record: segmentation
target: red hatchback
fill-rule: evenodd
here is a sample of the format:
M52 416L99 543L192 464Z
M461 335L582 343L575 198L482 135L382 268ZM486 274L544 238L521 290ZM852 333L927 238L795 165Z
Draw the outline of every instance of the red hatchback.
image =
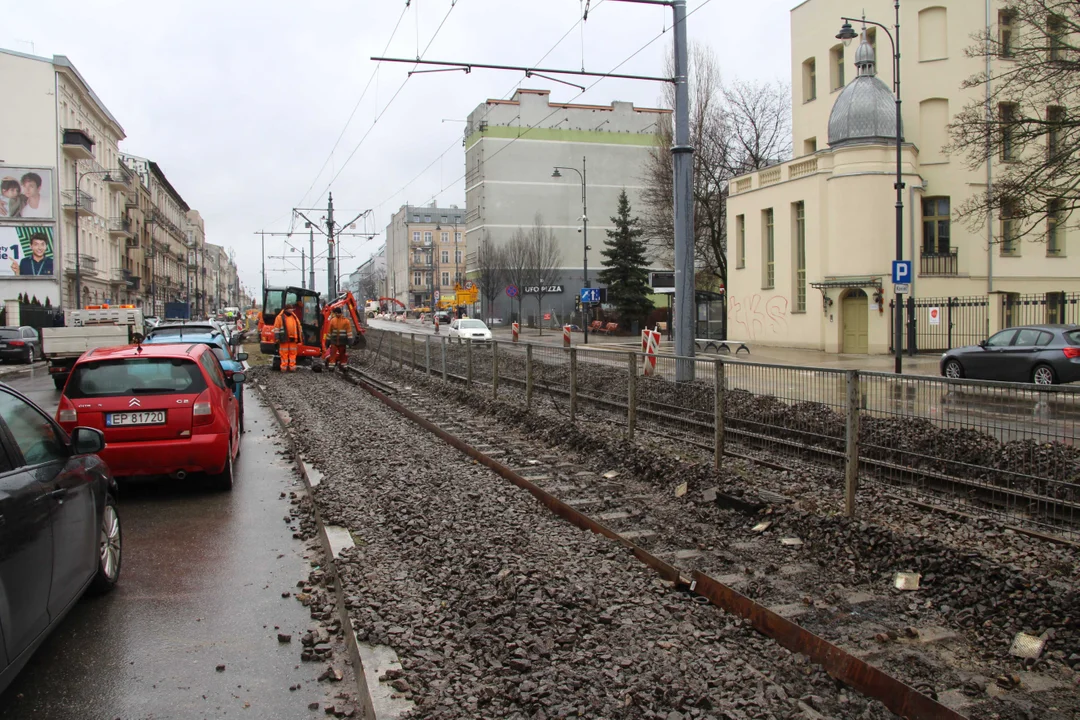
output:
M98 454L117 477L167 475L181 480L194 471L209 473L219 488L232 489L234 459L240 454L239 405L211 348L205 344L142 345L91 350L78 359L63 390L56 419L69 433L77 424L102 430L107 447ZM232 382L244 382L244 373L233 373Z

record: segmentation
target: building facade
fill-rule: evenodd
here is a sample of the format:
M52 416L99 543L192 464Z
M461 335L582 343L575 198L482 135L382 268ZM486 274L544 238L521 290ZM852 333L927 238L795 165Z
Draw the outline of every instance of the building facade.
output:
M360 301L375 300L381 297L388 296L386 286L387 273L386 250L386 244L382 244L371 257L350 274L346 288Z
M468 272L475 275L477 250L486 239L498 246L504 245L519 228L529 230L538 216L556 237L561 259L558 270L547 284L553 291L543 297L543 313L567 320L584 281L585 252L583 234L582 180L587 185L590 286L600 287L595 275L602 269L600 252L616 211L619 192L626 190L634 213L640 215L644 210L640 201L645 166L656 143L658 122L668 110L636 107L629 102L614 102L609 106L582 105L552 102L548 90L519 89L510 100L488 99L469 114L465 133ZM518 308L501 292L489 316L507 319ZM536 316L535 298L525 297L524 312ZM575 168L582 174L562 169L560 178L552 177L555 166Z
M455 292L455 286L464 284L466 272L465 211L453 205L446 208L404 205L393 215L387 229L384 255L387 295L396 299L409 309L431 308L435 306L434 292L438 290L441 296Z
M889 38L870 27L847 48L835 37L843 15L854 16L865 8L866 17L891 25L894 5L890 0L871 0L858 7L845 0L808 0L791 11L793 145L797 158L732 180L728 204L729 336L758 343L813 348L835 353L889 353L892 339L891 261L901 259L913 261L912 301L904 323L904 346L925 351L973 343L1016 320L1011 310L1022 297L1045 309L1025 317L1026 321L1063 321L1066 295L1080 291L1080 280L1066 258L1069 242L1080 242L1072 228L1057 228L1051 242L1009 242L1009 224L995 213L980 226L958 220L954 210L993 179L994 165L970 168L966 158L947 154L948 125L967 103L983 100L984 88L963 89L963 81L985 70L984 60L964 55L976 29L1001 33L1005 2L937 4L927 1L901 3L900 23L904 30L901 50L903 215L902 258L897 258L895 220L896 120Z

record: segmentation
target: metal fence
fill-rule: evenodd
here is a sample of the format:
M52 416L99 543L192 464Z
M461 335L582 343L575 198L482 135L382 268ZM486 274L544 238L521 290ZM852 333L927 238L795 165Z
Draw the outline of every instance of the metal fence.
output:
M903 350L907 352L941 352L957 347L976 344L989 336L989 296L958 297L908 298L905 304L905 331L903 339ZM894 337L892 326L895 310L895 299L889 305L889 350L894 351Z
M1007 293L1001 297L1004 328L1026 325L1049 323L1054 324L1080 324L1080 293L1050 292L1043 294L1029 294Z
M729 359L655 356L655 364L639 352L521 343L467 344L443 337L370 330L366 362L403 367L489 388L493 396L516 394L532 409L558 411L570 422L598 421L624 428L628 439L641 432L710 451L718 467L726 454L742 454L781 463L793 457L836 470L836 490L843 489L844 511L854 516L858 484L864 481L863 493L905 495L918 502L995 514L1013 524L1072 537L1080 537L1080 387L1042 386L769 364ZM696 380L688 383L674 382L676 363L692 363Z

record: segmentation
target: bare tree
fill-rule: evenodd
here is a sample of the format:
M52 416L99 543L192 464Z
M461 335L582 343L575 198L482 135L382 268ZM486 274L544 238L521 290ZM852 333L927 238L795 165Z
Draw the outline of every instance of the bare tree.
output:
M517 287L518 291L516 298L518 306L518 313L519 323L522 316L523 290L528 281L530 258L530 249L528 237L524 229L519 227L512 235L510 240L504 248L506 277L507 282Z
M489 315L501 288L505 271L505 264L502 250L491 239L489 234L486 230L477 252L476 263L478 274L476 281L482 298L487 301L487 311Z
M970 58L991 59L990 70L973 75L962 84L964 89L982 89L981 97L966 104L949 127L951 139L945 151L966 156L968 167L975 170L992 161L995 175L991 187L970 197L957 208L957 214L973 228L982 227L990 213L998 212L1003 219L993 242L1010 243L1024 236L1037 241L1055 241L1053 228L1062 229L1080 202L1080 166L1076 162L1080 149L1080 11L1076 0L1013 0L1001 17L1002 23L974 35L975 43L965 51Z
M383 284L386 276L386 268L378 267L370 269L370 272L363 273L360 277L359 286L359 290L363 297L362 299L375 299L382 295Z
M538 324L542 336L543 322L543 298L554 279L557 271L562 262L561 254L554 233L543 224L542 217L538 212L534 219L534 224L525 236L528 252L527 273L526 271L527 285L535 287L538 306Z
M695 150L693 158L694 246L695 265L703 276L699 279L705 283L714 278L727 283L727 242L726 201L730 178L786 160L791 155L789 89L784 83L722 82L717 60L709 49L694 46L690 66L691 122L691 142ZM646 166L642 198L646 210L643 227L662 255L670 261L674 254L673 181L671 148L673 141L671 117L665 115L657 125L657 143ZM674 106L674 88L667 88L665 100L670 108Z

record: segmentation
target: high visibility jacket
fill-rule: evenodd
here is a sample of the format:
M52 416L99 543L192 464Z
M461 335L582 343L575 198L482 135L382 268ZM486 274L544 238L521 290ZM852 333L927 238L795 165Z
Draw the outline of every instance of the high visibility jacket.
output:
M275 320L274 327L275 330L284 329L284 339L279 342L300 342L302 338L302 333L300 321L295 315L288 316L284 311L280 312Z
M333 344L345 344L351 337L353 333L352 323L348 317L332 315L327 324L326 331L326 336Z

